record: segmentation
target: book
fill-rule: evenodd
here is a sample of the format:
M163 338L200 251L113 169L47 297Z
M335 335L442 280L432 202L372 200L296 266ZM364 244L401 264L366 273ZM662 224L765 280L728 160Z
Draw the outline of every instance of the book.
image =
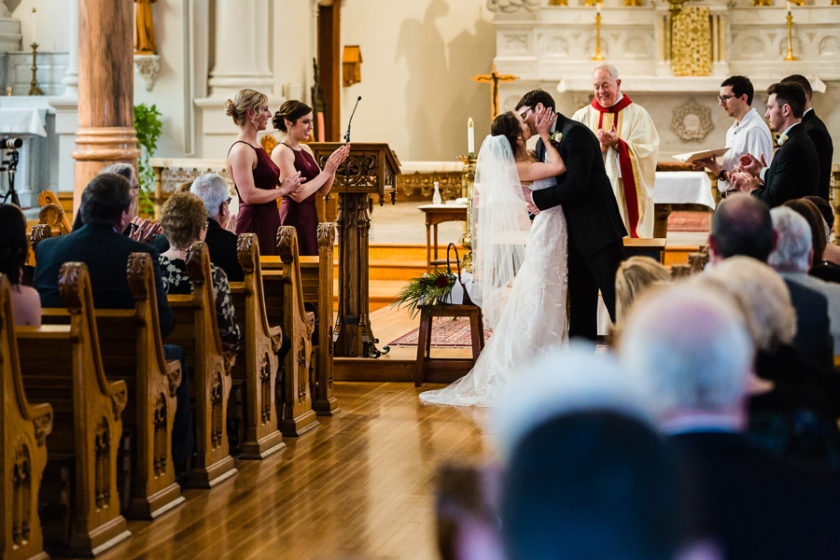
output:
M675 159L683 163L690 163L699 160L720 156L727 152L729 148L718 148L720 149L707 150L677 154L671 156Z

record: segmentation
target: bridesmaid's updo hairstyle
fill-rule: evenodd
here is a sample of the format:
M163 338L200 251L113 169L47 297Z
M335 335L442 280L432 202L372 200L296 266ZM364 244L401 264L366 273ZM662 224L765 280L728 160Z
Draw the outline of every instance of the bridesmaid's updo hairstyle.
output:
M247 112L249 108L254 112L258 111L260 107L267 105L268 99L266 95L254 90L248 89L242 89L237 94L233 100L229 99L225 100L225 114L232 117L235 124L241 126L245 124L247 120Z
M522 133L521 123L512 112L508 111L497 116L493 121L490 128L491 135L496 136L505 136L509 142L512 152L516 155L519 149L519 145L518 140Z
M312 108L304 103L296 100L289 100L284 102L278 111L274 115L272 121L274 128L283 132L288 132L285 121L288 120L294 124L300 118L312 112Z

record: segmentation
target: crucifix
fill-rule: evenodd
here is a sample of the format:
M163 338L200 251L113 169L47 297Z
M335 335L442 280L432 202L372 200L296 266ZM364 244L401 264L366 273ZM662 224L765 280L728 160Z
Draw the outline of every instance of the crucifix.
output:
M494 63L493 70L490 74L481 74L474 76L470 79L478 83L491 83L491 118L495 118L499 112L499 82L511 82L519 79L519 76L507 75L502 75L498 73Z

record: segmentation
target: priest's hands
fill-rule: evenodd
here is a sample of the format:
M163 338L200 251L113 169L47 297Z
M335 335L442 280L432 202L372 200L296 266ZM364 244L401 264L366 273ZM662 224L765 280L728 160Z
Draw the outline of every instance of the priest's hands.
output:
M610 130L606 130L600 129L596 131L596 135L601 145L602 152L606 150L607 148L615 146L618 142L618 137L615 125L614 123Z

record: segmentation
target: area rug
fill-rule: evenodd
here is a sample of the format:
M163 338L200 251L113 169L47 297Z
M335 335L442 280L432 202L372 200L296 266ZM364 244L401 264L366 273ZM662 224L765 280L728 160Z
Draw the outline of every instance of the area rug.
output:
M471 342L469 318L465 317L449 318L449 317L432 319L431 346L442 347L471 347ZM387 346L416 346L419 338L419 327L390 342ZM492 330L485 328L484 334L485 342L489 337Z
M674 232L708 232L710 228L711 213L707 212L679 211L674 211L669 215L667 223L667 230Z

